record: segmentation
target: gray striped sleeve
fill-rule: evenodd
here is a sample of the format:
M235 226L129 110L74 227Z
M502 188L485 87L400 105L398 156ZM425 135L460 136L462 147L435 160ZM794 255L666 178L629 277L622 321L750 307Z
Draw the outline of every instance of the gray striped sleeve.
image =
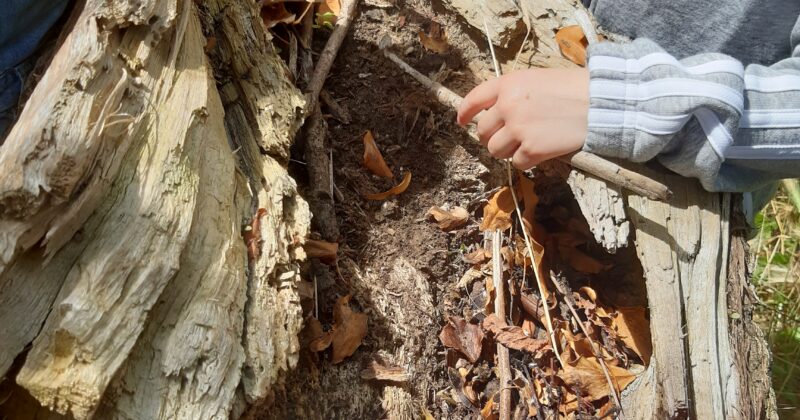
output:
M589 47L590 95L589 129L584 150L603 155L641 162L656 158L667 167L681 175L698 178L706 189L713 191L751 191L763 187L780 178L800 177L800 37L800 19L792 34L793 56L768 67L756 65L745 67L739 61L722 54L701 54L678 61L649 39L639 39L629 44L601 43Z

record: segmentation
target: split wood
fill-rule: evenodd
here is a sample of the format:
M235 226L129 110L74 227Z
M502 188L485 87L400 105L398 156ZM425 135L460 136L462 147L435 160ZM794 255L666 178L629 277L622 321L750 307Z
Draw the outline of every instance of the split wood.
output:
M305 157L309 174L313 188L310 204L315 215L316 226L326 241L337 241L339 234L338 225L336 221L333 197L334 188L331 162L325 146L325 139L327 135L327 127L320 110L319 103L319 97L330 70L346 35L353 21L357 10L358 0L345 0L342 5L341 13L333 30L321 54L308 83L306 91L306 105L304 111L304 116L306 120L303 131L306 142L305 147ZM305 32L304 37L310 37L310 32Z
M492 232L492 272L495 291L494 310L497 317L504 323L506 319L505 300L505 282L503 278L503 259L501 254L502 238L502 233L499 229ZM498 342L496 345L496 349L498 361L499 379L501 385L499 409L499 420L511 420L511 388L508 386L511 380L509 350L502 344Z
M562 156L557 159L578 169L650 199L661 201L668 201L672 194L671 190L662 183L639 173L622 167L614 162L588 152L580 151L570 155ZM384 50L384 55L425 87L441 103L454 109L458 108L463 100L463 98L439 83L432 80L415 69L391 52ZM478 139L474 132L470 132L471 137ZM477 122L480 115L473 118L473 122Z
M304 115L308 116L314 111L319 99L319 95L345 37L354 19L357 10L358 0L344 0L342 4L341 11L336 24L322 52L306 89L307 101Z

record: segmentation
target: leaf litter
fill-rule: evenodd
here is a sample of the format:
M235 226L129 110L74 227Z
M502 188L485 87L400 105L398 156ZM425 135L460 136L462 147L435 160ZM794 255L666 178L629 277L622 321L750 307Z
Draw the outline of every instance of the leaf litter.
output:
M540 200L534 190L536 186L531 179L519 173L515 191L520 200L522 220L516 219L514 197L509 187L500 188L484 205L480 231L501 230L509 234L502 249L504 278L511 290L508 305L512 309L508 319L500 319L493 312L494 283L491 278L491 253L480 247L462 255L462 260L471 267L459 283L460 287L483 285L484 304L473 303L478 312L471 312L472 317L451 316L441 331L440 340L445 348L453 350L460 362L448 357L448 364L461 365L465 372L463 390L483 389L473 371L483 366L496 366L494 357L485 357L498 344L510 349L515 360L526 361L529 379L519 379L516 383L520 395L530 395L538 402L526 408L531 416L571 418L579 414L596 415L617 412L617 395L630 384L649 362L652 351L646 307L615 306L605 302L596 288L604 285L589 286L586 282L615 268L614 264L592 251L588 229L570 221L571 216L558 209L549 211L558 217L538 215L537 208ZM547 305L551 313L556 346L555 350L549 336L543 301L536 288L531 289L534 269L548 285ZM498 403L487 390L476 393L483 418L494 418L498 413ZM521 236L522 228L530 235L534 254L532 262ZM579 279L582 283L574 293L569 287ZM471 283L476 276L482 276L486 282ZM575 278L566 282L564 276ZM499 377L492 375L490 383Z

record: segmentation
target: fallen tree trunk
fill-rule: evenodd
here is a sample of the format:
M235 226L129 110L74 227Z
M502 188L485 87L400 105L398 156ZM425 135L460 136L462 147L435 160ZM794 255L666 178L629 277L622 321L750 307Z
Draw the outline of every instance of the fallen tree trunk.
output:
M285 169L289 146L300 121L303 97L291 84L252 3L225 0L112 2L90 0L73 12L72 25L0 152L0 374L28 392L43 406L74 417L167 418L226 417L243 409L245 403L261 399L280 373L296 364L297 334L302 324L297 293L299 246L305 236L311 216ZM241 228L259 218L248 255ZM23 399L19 387L9 398ZM11 366L20 354L20 366ZM2 408L18 407L11 401Z

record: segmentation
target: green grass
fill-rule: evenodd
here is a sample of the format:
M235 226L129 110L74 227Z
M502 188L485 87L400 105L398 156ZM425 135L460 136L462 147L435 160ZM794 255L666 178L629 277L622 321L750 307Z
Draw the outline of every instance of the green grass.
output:
M778 400L780 418L800 418L800 194L798 194L796 181L787 181L782 187L776 196L756 218L757 236L750 242L754 260L753 284L762 303L757 308L755 317L766 333L773 353L773 365L772 374L773 384Z

